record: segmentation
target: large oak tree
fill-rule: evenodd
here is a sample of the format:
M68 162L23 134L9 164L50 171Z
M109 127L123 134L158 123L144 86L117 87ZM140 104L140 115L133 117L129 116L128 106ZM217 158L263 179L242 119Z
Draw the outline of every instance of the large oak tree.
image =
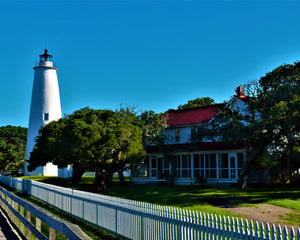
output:
M122 110L117 111L107 110L94 110L87 108L80 110L57 121L54 121L42 127L36 141L36 145L30 157L28 169L32 170L39 166L44 166L46 163L51 162L61 168L67 167L71 163L73 167L73 174L72 178L73 184L77 184L83 174L87 170L96 170L98 176L105 181L96 181L99 185L111 182L112 177L114 172L123 168L126 163L133 163L141 161L146 155L143 147L142 136L142 131L138 124L137 120L127 111Z
M228 107L219 112L212 123L202 126L194 137L194 141L202 141L205 137L217 141L222 141L231 144L243 144L247 146L247 157L236 185L243 187L247 178L248 174L250 168L271 168L273 171L277 169L277 177L283 182L290 182L294 180L294 172L300 168L299 154L300 138L300 63L293 63L280 66L259 79L251 82L245 85L245 95L248 95L246 112L237 112Z

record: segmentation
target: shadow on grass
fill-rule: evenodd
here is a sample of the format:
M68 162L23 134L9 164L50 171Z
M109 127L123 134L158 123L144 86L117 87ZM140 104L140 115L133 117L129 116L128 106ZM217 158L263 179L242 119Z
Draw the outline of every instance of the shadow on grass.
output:
M131 184L128 178L125 186L120 186L118 179L114 178L112 185L107 187L106 191L102 194L129 199L161 205L166 205L171 207L188 209L197 211L214 213L212 214L233 215L228 211L218 207L237 206L244 204L269 203L276 205L283 204L283 207L290 208L288 204L283 203L289 201L281 201L285 199L293 200L293 205L295 210L300 212L300 187L284 186L271 186L259 188L248 188L244 189L232 188L219 188L192 186L176 186L170 187L166 185L159 185L155 186L151 185L141 185ZM91 192L95 192L93 184L94 180L94 177L82 177L80 184L76 187L72 187L71 179L63 179L52 177L41 177L38 181L65 187ZM273 201L277 199L277 203Z

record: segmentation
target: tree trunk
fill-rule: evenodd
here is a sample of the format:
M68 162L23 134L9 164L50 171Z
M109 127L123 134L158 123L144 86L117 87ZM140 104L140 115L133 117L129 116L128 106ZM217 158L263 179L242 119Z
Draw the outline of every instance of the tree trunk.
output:
M125 180L123 172L123 169L119 169L118 172L119 179L120 183L121 186L125 186Z
M98 192L104 192L106 188L106 182L105 184L106 174L101 171L102 170L96 169L95 178L95 191Z
M171 164L171 171L168 181L169 186L172 187L173 187L174 183L174 179L176 175L176 159L175 157L171 157L169 160Z
M114 171L110 172L107 172L105 175L105 182L107 186L111 186L112 184Z
M75 165L73 165L72 181L72 185L74 186L78 186L79 183L83 174L84 174L86 170L81 167L79 167Z
M245 188L245 183L247 179L251 164L255 159L259 153L259 151L251 148L252 149L247 150L247 153L245 163L244 161L243 167L240 174L236 184L237 184L237 187L241 188Z

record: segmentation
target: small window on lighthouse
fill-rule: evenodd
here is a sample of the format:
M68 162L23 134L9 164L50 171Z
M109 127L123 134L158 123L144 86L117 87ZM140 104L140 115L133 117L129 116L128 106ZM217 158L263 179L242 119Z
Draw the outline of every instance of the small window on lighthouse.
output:
M45 121L48 121L49 119L49 113L44 113L44 117L43 115Z

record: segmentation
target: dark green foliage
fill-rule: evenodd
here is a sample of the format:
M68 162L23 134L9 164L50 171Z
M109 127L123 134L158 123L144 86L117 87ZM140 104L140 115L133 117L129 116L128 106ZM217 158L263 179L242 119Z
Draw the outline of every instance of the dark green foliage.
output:
M27 128L12 126L8 126L0 127L0 170L10 170L19 169L24 167L25 151L26 147L27 129Z
M213 99L209 97L203 97L201 98L197 98L193 100L189 100L188 103L181 105L178 106L178 109L185 109L195 107L210 105L215 103L214 99Z
M174 182L175 174L176 170L175 167L176 159L173 157L176 152L172 147L171 145L165 143L169 140L165 133L165 129L167 128L167 122L166 124L167 115L165 114L157 114L151 111L149 112L145 112L141 115L142 121L144 125L144 129L146 133L145 136L148 144L153 144L160 149L163 155L163 158L170 163L171 167L171 172L168 178L168 182L170 186L172 186Z
M122 109L117 111L107 110L94 110L87 108L75 112L57 121L53 121L45 126L40 130L40 136L37 137L37 142L30 158L28 169L32 170L39 166L44 166L46 163L51 162L61 168L67 167L69 164L73 164L73 184L78 183L82 175L87 169L91 170L93 169L103 176L107 184L111 180L113 173L123 168L126 163L136 163L142 160L146 154L143 147L142 136L142 131L138 123L138 118L128 109Z
M166 121L166 114L162 113L156 113L153 111L143 111L139 116L140 122L140 126L143 131L143 141L145 146L148 143L156 143L158 137L162 135L164 130L167 126Z
M300 140L300 63L280 66L257 81L253 81L245 86L245 95L250 96L247 100L247 110L240 113L230 109L230 105L234 105L236 102L231 102L228 107L219 112L211 124L201 126L197 134L193 137L194 141L201 141L205 137L209 136L210 139L226 142L230 144L243 144L248 146L246 160L238 181L238 185L242 186L247 178L249 168L270 168L274 172L277 168L276 178L282 180L282 182L293 182L295 179L295 171L300 168L299 152Z

